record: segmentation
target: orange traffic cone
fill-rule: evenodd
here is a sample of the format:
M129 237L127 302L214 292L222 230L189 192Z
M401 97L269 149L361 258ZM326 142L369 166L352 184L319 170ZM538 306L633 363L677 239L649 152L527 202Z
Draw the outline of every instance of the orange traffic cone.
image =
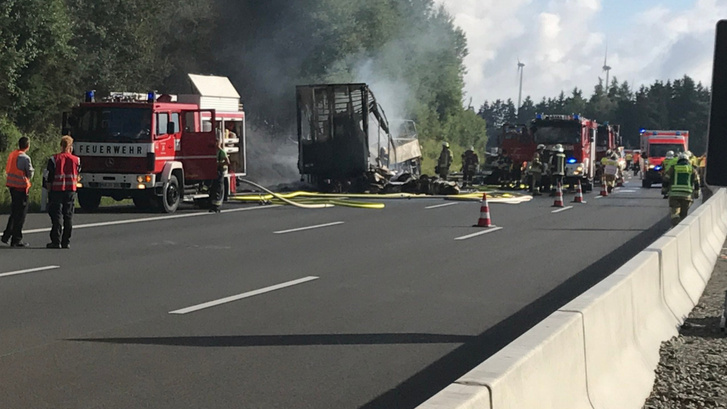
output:
M586 203L583 199L582 187L581 182L582 181L578 180L578 184L576 194L574 198L573 203Z
M472 227L492 227L490 215L489 208L487 201L486 193L483 193L482 203L480 211L480 216L476 225Z
M600 196L608 196L607 184L605 180L602 180L601 184L602 188L600 194Z
M557 185L556 196L554 202L553 207L564 207L563 196L562 187L560 183L560 181Z

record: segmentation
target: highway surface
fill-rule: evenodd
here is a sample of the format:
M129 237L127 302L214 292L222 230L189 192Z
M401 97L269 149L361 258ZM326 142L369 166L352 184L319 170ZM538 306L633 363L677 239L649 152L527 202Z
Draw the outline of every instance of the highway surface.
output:
M641 189L635 179L614 194L597 200L597 192L586 194L587 204L571 204L572 195L566 195L566 209L554 214L553 199L544 195L522 205L490 204L493 223L503 228L472 237L480 206L478 202L451 202L435 199L387 201L383 211L342 208L303 210L291 207L227 204L220 215L185 207L174 215L139 213L132 208L113 208L98 214L76 214L71 250L47 250L49 218L42 214L30 214L26 226L29 249L0 249L0 409L85 408L414 408L578 294L610 273L669 229L667 203L656 189Z

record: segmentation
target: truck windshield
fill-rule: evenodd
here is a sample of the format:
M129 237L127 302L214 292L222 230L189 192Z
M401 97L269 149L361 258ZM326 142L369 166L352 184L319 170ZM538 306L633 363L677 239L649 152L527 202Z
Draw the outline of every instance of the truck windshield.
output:
M562 126L538 126L534 134L535 143L540 144L581 144L581 129L580 124L576 123L575 124Z
M649 146L649 157L665 157L668 151L673 151L675 155L677 155L682 152L684 152L684 147L680 144L654 144Z
M77 141L94 142L131 141L142 141L147 142L151 140L151 122L152 116L151 109L145 108L95 107L83 107L73 113L77 123L72 124L72 135Z

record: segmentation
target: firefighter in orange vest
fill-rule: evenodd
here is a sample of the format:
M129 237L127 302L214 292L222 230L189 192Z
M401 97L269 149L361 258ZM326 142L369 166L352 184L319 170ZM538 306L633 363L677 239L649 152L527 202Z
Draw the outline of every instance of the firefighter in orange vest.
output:
M61 152L51 157L48 161L44 183L49 192L49 200L48 211L52 224L50 235L51 242L46 245L47 248L70 248L70 241L72 230L72 220L74 211L78 177L80 170L80 158L72 154L73 139L67 135L60 139Z
M18 149L10 153L6 166L6 174L7 178L6 183L11 196L11 211L7 226L2 235L1 241L7 244L9 240L12 247L27 247L28 243L22 241L22 230L27 213L29 204L28 195L31 184L30 180L34 174L34 169L30 158L26 153L29 147L29 138L25 137L21 137L18 142Z

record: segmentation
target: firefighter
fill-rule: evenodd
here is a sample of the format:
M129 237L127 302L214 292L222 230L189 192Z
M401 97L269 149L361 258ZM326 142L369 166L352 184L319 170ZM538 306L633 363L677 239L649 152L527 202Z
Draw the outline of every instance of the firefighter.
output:
M630 169L632 168L633 158L633 154L630 150L625 156L626 165L626 169Z
M562 187L565 174L565 163L566 157L564 153L564 149L561 144L557 144L553 149L553 153L550 158L550 164L549 168L552 176L551 179L553 186L551 192L551 196L555 196L558 184Z
M699 198L699 190L700 182L698 174L696 170L690 163L688 157L685 153L680 153L675 165L671 166L664 176L669 185L668 195L672 226L675 226L686 217L693 200Z
M513 172L513 164L512 160L504 148L498 158L497 165L500 175L499 174L500 185L503 189L511 185L513 178L512 176Z
M80 158L72 154L73 148L73 138L67 135L62 137L60 142L61 152L51 157L48 161L46 168L46 176L44 182L46 188L49 192L49 198L48 213L51 219L50 243L46 244L46 248L70 248L70 240L72 232L72 220L74 211L78 177L80 170Z
M540 143L537 147L532 160L528 166L528 172L530 176L530 189L533 196L537 196L541 195L540 189L542 184L542 175L544 168L544 164L542 160L542 156L546 146Z
M220 209L224 198L224 185L225 176L231 163L228 155L224 148L224 141L218 141L217 160L217 176L210 188L210 197L211 207L209 211L210 212L220 213Z
M462 161L463 182L463 186L469 184L471 185L475 173L479 164L479 160L478 156L474 151L474 146L472 146L461 155Z
M707 160L706 153L699 157L699 160L698 171L700 178L700 180L704 182L705 179L706 167Z
M437 167L435 171L441 179L446 180L449 173L449 170L453 160L453 156L449 148L449 142L442 142L442 149L438 161Z
M6 185L9 191L11 198L11 211L6 228L2 236L1 241L7 244L9 240L11 247L27 247L28 243L22 241L22 230L28 210L29 200L28 192L31 186L30 180L34 174L34 169L30 158L26 153L29 148L29 138L25 137L21 137L18 142L18 149L10 153L6 166Z
M617 179L620 168L620 164L618 160L618 155L616 152L612 152L610 156L602 158L603 172L603 182L606 186L608 193L612 192L615 186L616 179Z
M666 151L665 158L662 163L661 173L662 175L662 188L661 192L664 199L668 198L669 189L668 182L664 181L664 176L673 165L675 165L679 158L675 156L674 151Z

